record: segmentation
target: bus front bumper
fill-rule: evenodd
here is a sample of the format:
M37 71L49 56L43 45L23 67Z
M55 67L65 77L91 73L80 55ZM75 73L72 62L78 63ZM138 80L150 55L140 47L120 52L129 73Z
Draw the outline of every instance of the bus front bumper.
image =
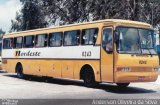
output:
M127 73L121 72L116 72L115 75L115 83L123 83L138 82L153 82L157 80L158 76L158 72L125 72Z

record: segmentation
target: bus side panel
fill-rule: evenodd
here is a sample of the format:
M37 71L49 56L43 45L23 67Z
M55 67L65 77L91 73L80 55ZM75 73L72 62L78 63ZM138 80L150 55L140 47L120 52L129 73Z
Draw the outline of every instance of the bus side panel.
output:
M23 64L22 65L24 74L32 74L30 75L36 74L33 72L35 72L32 66L30 66L31 61L26 59L27 60L19 59L20 60L16 59L9 59L8 61L7 59L7 64L3 67L5 67L5 70L9 71L7 72L15 73L16 71L16 65L19 63ZM32 63L34 66L35 68L35 65L33 61Z
M39 76L44 76L61 78L66 78L75 79L79 80L80 78L80 72L82 67L87 64L91 66L93 69L95 76L95 80L99 82L100 82L100 64L99 60L41 60L25 59L26 60L20 59L18 60L16 59L8 60L7 59L7 64L4 64L3 66L7 72L14 73L15 73L16 64L19 62L22 64L24 74ZM63 74L62 72L63 70Z
M21 63L23 68L23 72L24 74L35 75L39 75L39 72L38 74L39 70L39 66L38 68L39 61L35 60L37 61L26 59L24 60L22 60Z
M62 66L62 78L69 78L73 79L73 60L64 60L61 62Z
M15 66L13 69L13 65L15 65L11 62L15 62L13 60L3 59L3 66L2 64L3 69L7 71L7 72L14 73L15 71Z
M35 62L33 61L31 61L27 59L26 60L22 60L21 63L23 68L23 72L24 74L28 74L32 75L36 73L35 69L34 70L33 68L30 64L32 63L33 66L34 64L34 69L36 67Z
M42 62L44 63L42 65L44 66L42 67L45 72L46 76L51 77L55 77L60 78L62 76L61 72L62 66L61 65L61 61L53 60L49 60L47 61L48 60L44 61L47 63Z
M24 73L26 74L40 76L56 77L61 77L61 61L51 60L29 60L31 59L28 60L29 62L30 63L22 62L22 66L24 67Z

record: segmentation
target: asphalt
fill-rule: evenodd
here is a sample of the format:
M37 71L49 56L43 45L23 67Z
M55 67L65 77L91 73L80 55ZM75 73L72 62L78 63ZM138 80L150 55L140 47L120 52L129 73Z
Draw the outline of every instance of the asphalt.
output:
M26 79L18 79L15 74L10 73L0 72L0 99L3 99L2 102L0 101L1 104L7 101L4 99L12 99L8 101L14 101L12 100L18 101L16 105L51 105L53 104L58 105L82 105L80 104L86 105L93 104L93 99L105 99L109 100L111 99L118 100L129 99L127 100L134 99L142 99L140 100L147 99L147 100L154 99L160 99L160 75L156 82L138 83L131 83L128 88L121 89L123 88L118 88L115 84L111 84L103 83L94 88L88 88L83 86L83 82L82 81L78 81L61 79L51 79L48 84L44 79L38 77L34 77L30 79L24 80Z

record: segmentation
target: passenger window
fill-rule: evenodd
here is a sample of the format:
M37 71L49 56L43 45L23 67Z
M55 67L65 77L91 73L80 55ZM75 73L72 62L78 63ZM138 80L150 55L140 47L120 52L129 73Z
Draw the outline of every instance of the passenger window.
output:
M112 28L107 28L103 30L103 37L102 42L102 46L104 50L109 52L113 50L112 39Z
M35 46L38 47L46 47L47 45L47 34L40 34L42 35L37 35L36 38L36 42Z
M61 32L56 32L54 33L50 33L49 38L49 46L51 47L55 47L63 45L62 44L62 37L63 33Z
M14 48L22 48L23 38L24 37L18 37L14 38Z
M6 49L10 49L14 46L12 46L13 44L13 38L6 38L8 39L4 39L3 42L3 48Z
M77 30L73 31L68 31L64 33L64 45L66 46L70 46L79 45L79 40L80 36L79 38L80 34L80 30Z
M24 48L30 48L34 47L34 36L33 35L31 36L25 36L24 39Z
M98 29L96 28L92 28L94 29L86 29L82 30L82 36L81 41L82 45L91 45L95 44L97 39L98 33Z

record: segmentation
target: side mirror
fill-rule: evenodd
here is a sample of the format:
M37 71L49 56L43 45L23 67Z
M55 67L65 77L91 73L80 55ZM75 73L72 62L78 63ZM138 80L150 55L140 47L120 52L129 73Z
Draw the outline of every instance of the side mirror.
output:
M106 44L105 49L105 51L109 54L113 53L113 47L112 40L108 40L110 41Z
M106 49L106 51L108 54L112 54L113 52L113 48L111 49Z
M116 43L116 45L119 41L119 34L117 30L115 30L114 33L114 43Z
M93 43L95 46L96 42L97 36L94 36L93 39Z

